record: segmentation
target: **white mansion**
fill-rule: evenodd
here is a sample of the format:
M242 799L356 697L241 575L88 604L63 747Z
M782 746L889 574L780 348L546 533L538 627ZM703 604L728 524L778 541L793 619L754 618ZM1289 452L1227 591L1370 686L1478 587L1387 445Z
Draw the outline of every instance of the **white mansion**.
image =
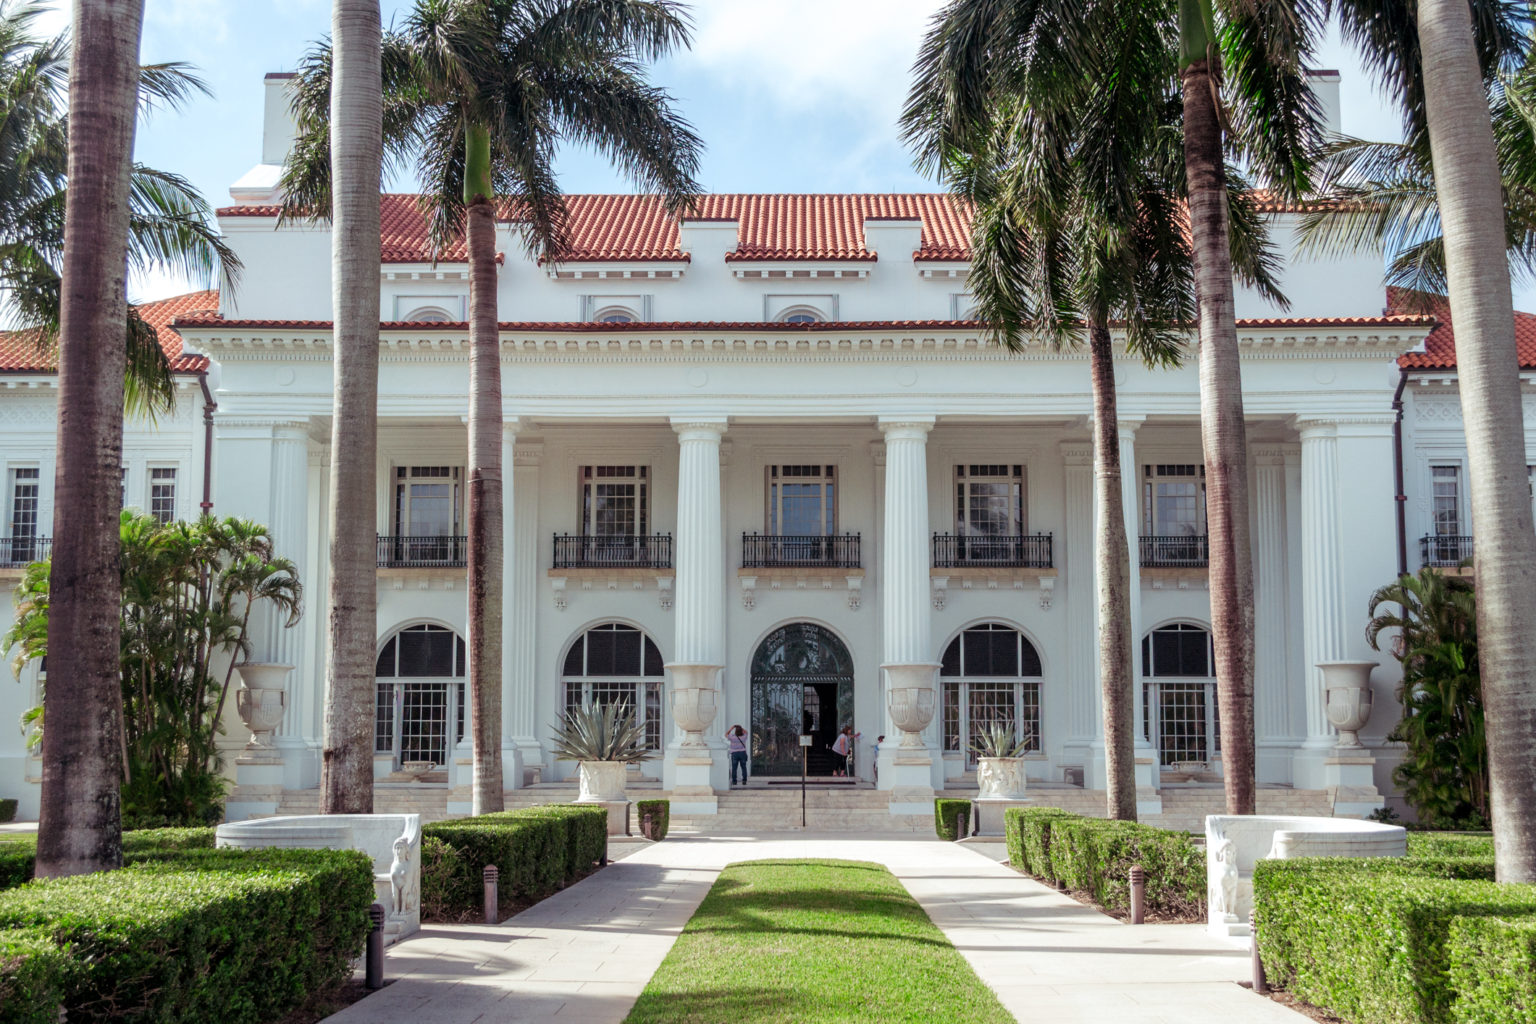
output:
M508 789L571 776L575 765L554 761L547 739L561 708L583 701L629 701L658 756L642 770L688 814L708 813L728 787L724 729L747 727L755 780L801 773L800 733L811 733L810 773L832 771L827 745L845 723L860 732L854 771L872 782L876 767L893 813L926 813L932 790L969 785L968 743L985 723L1009 718L1029 740L1028 773L1046 801L1104 788L1096 657L1087 355L1033 347L1014 355L984 343L968 314L968 214L944 195L711 195L679 222L647 196L572 196L573 247L557 263L529 260L510 223L499 235L507 504L504 738ZM1242 293L1238 303L1253 491L1259 775L1266 794L1299 793L1338 813L1362 813L1392 791L1396 663L1364 642L1367 597L1404 568L1459 564L1471 551L1453 337L1446 319L1391 310L1378 255L1288 264L1289 311ZM146 306L183 376L176 414L126 427L124 502L168 519L208 512L260 520L301 568L310 603L298 628L260 632L255 660L293 666L273 747L233 761L250 734L231 713L232 817L301 805L318 783L323 712L328 483L331 405L330 234L325 226L276 225L274 180L289 143L283 76L269 76L262 164L236 183L219 225L246 265L238 292L194 294ZM414 196L384 197L378 478L377 771L383 808L399 792L437 814L466 811L464 481L468 373L464 253L432 259ZM1198 791L1219 802L1220 753L1211 659L1197 375L1192 353L1181 370L1151 370L1127 357L1118 366L1124 516L1131 535L1143 812L1156 816L1168 795ZM0 457L6 506L0 577L46 551L52 516L56 380L29 350L0 347ZM1317 665L1351 658L1379 661L1363 750L1339 756ZM38 813L37 764L11 725L0 730L0 796L20 796L23 817ZM911 696L933 707L919 747L901 750L892 706ZM0 721L11 723L36 700L36 667L0 685ZM1291 245L1296 213L1270 209L1276 240ZM702 716L709 757L680 746ZM1536 324L1521 319L1527 366L1536 366ZM400 769L408 761L438 766L413 782Z

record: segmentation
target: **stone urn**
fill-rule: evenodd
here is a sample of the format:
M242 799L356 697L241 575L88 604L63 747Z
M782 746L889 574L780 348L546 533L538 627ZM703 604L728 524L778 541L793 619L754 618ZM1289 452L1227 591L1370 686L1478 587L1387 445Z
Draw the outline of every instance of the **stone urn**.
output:
M270 750L273 746L273 732L283 719L286 702L286 678L294 667L288 664L248 662L235 667L243 685L236 692L236 708L243 722L252 733L247 750Z
M978 799L1026 800L1027 779L1022 758L1012 757L979 757L977 763Z
M673 673L674 684L671 700L674 723L685 733L682 747L706 747L704 734L716 717L718 692L711 684L720 666L699 664L671 664L666 667Z
M936 694L934 684L935 671L940 667L938 663L919 663L915 664L887 664L882 666L887 676L887 702L893 724L902 732L900 747L909 750L923 748L921 734L933 718Z
M423 777L431 772L435 766L435 761L406 761L402 763L402 771L414 781L420 781Z
M579 793L577 803L605 803L625 801L627 765L619 761L581 761L578 768Z
M1378 664L1370 661L1337 661L1316 663L1322 672L1325 691L1325 711L1328 721L1339 731L1339 749L1361 749L1358 732L1369 720L1372 708L1372 692L1370 688L1370 673Z

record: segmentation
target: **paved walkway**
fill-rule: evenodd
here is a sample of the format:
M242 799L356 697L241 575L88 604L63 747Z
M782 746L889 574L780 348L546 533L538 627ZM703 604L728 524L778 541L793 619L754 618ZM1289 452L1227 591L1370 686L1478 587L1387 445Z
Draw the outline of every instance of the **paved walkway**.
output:
M433 926L388 951L386 974L394 983L328 1019L339 1024L463 1024L535 1021L615 1024L620 1023L723 867L734 861L786 857L825 857L880 862L893 871L1019 1021L1157 1024L1302 1024L1305 1018L1236 985L1249 971L1248 953L1216 942L1192 925L1125 926L1012 871L987 855L1002 856L997 846L977 847L908 836L773 835L675 837L641 850L498 926Z

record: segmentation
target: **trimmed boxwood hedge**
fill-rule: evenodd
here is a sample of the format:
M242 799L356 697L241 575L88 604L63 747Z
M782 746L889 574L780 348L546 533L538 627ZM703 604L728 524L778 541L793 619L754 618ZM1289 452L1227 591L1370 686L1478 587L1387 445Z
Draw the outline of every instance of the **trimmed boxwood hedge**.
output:
M124 864L129 864L174 857L185 851L214 848L216 828L212 827L191 827L125 831L122 835ZM28 834L0 837L0 892L31 881L34 873L36 834Z
M15 798L0 798L0 823L5 823L13 821L18 807L18 800Z
M936 834L945 841L956 841L959 837L960 822L965 822L968 830L971 808L971 801L967 799L941 798L934 801Z
M670 802L664 799L639 800L633 805L636 818L636 828L643 832L643 825L646 814L652 815L652 834L646 837L658 841L665 839L669 830Z
M1536 1017L1536 919L1504 919L1492 917L1459 917L1451 922L1448 944L1450 985L1454 992L1451 1017L1457 1024L1527 1024Z
M1407 852L1409 857L1474 857L1492 859L1494 855L1494 845L1491 833L1459 832L1427 832L1409 831L1407 835Z
M0 895L0 993L18 992L23 998L0 1000L0 1024L56 1018L60 1002L71 1022L139 1021L172 1024L207 1020L254 1024L282 1015L321 988L345 978L362 950L369 923L367 909L375 897L371 860L355 850L188 850L113 871L34 881Z
M1010 862L1015 868L1050 884L1056 884L1057 879L1052 870L1050 859L1051 826L1054 821L1081 817L1055 807L1034 808L1010 808L1005 813L1005 831Z
M498 866L501 909L542 898L586 873L596 863L606 860L607 810L602 806L547 805L433 823L423 827L422 907L426 916L449 920L477 918L483 911L483 867Z
M1260 860L1254 874L1255 908L1260 951L1269 980L1304 1000L1358 1024L1449 1024L1457 988L1447 967L1452 924L1458 919L1489 917L1515 918L1536 915L1536 885L1499 885L1484 880L1465 880L1471 858L1411 858L1357 859Z

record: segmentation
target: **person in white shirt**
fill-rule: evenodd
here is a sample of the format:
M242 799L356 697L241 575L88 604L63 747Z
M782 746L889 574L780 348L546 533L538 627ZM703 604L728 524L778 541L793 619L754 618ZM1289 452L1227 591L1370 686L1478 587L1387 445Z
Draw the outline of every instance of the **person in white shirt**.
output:
M833 752L841 756L843 760L842 768L834 771L834 776L848 776L853 754L856 747L857 737L851 725L842 728L832 746Z
M729 751L731 785L736 786L737 770L739 766L742 787L746 785L748 780L748 747L746 733L742 726L736 724L729 729L725 736Z

